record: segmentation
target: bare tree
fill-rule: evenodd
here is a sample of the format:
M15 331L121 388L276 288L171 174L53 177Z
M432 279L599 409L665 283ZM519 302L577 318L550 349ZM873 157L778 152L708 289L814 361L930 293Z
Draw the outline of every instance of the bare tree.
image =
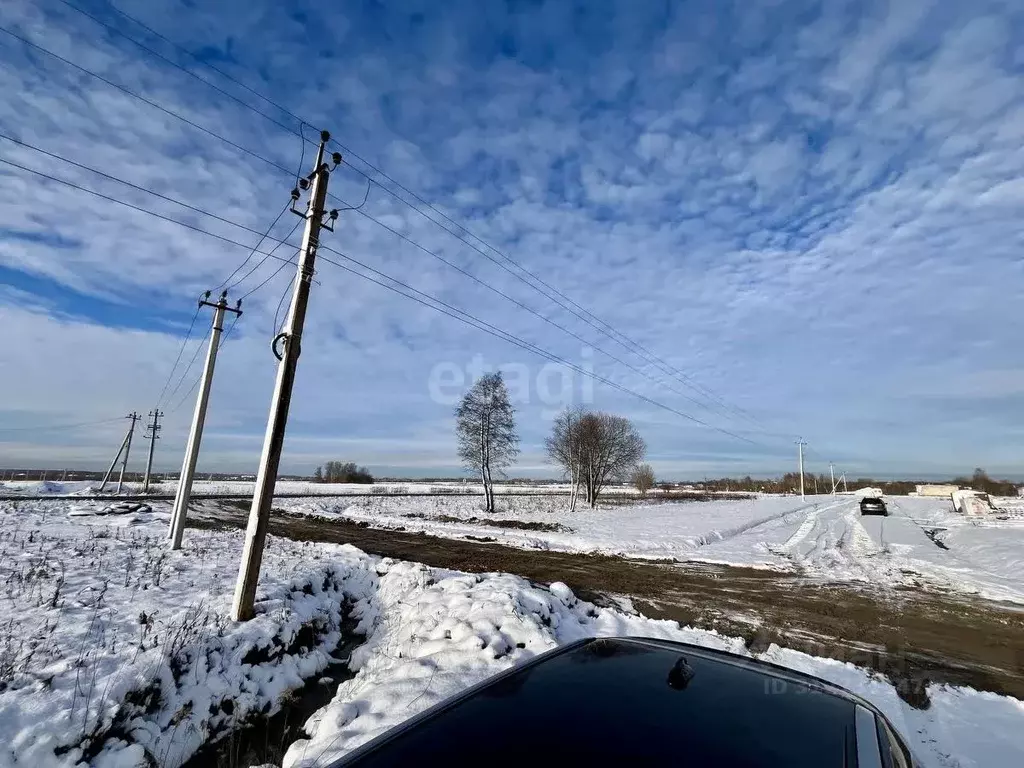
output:
M552 433L545 441L546 450L551 460L562 468L570 483L570 512L574 512L578 501L582 480L582 442L580 425L586 412L579 406L566 408L555 420L552 429Z
M577 409L572 411L567 410L556 420L552 434L546 442L549 456L564 469L573 484L574 489L580 487L585 490L587 502L594 508L601 492L609 481L626 479L631 471L644 457L646 445L628 419L601 412L587 412Z
M631 476L631 483L639 492L642 498L646 497L647 492L655 485L655 476L653 470L650 465L646 463L636 465Z
M480 473L484 488L486 509L489 513L494 511L494 501L492 471L504 474L504 469L512 464L519 453L519 440L515 426L514 412L501 373L497 372L481 376L465 396L456 410L456 430L459 456L467 470Z

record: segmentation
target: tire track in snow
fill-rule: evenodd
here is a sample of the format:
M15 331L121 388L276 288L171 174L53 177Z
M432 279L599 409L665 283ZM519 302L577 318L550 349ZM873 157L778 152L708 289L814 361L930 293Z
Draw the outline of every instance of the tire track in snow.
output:
M820 523L821 513L828 511L842 505L846 500L823 505L819 503L810 505L808 513L804 521L792 535L777 549L777 553L792 557L796 551L808 538Z

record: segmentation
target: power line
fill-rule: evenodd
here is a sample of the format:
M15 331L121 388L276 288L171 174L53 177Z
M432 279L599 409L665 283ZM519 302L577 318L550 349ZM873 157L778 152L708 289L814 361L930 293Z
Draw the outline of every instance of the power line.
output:
M160 392L155 405L153 409L158 409L176 370L179 362L192 332L201 307L198 303L197 307L192 317L186 333L179 348L178 353Z
M32 144L0 132L0 138L11 142L51 158L94 174L106 179L123 185L221 222L260 236L265 240L268 236L250 227L242 225L204 209L162 194L148 188L75 161ZM49 179L49 174L39 172L25 167L8 160L2 160L6 163L41 176ZM74 183L59 179L59 182L74 187ZM85 191L104 197L101 193L81 188ZM132 206L122 202L123 205ZM136 209L146 212L144 209ZM152 214L161 218L158 214Z
M229 225L260 236L255 246L251 246L249 256L217 287L218 291L256 254L264 255L262 259L241 278L232 285L231 289L238 286L264 264L268 258L272 258L279 247L286 244L301 222L297 222L283 239L270 238L268 233L290 207L290 202L284 207L268 230L262 233L252 228L225 218L204 209L165 195L83 164L79 163L26 142L14 138L0 132L0 138L4 139L52 158L150 195ZM184 226L207 235L216 236L206 231L148 210L110 197L60 178L54 177L0 157L0 162L60 183L70 187L157 217L166 221ZM269 240L277 244L269 252L258 250L264 240ZM242 298L250 296L266 284L276 273L245 294ZM226 238L219 238L227 242L244 247L248 247ZM196 319L194 315L189 330L189 334Z
M754 418L740 409L731 406L711 391L696 382L611 326L577 304L513 260L479 238L466 228L452 222L509 262L580 310L574 309L517 274L456 232L452 231L397 194L350 163L344 162L348 167L395 198L529 287L538 292L603 335L650 363L723 408L750 421ZM345 151L365 163L371 168L425 205L437 212L447 220L452 220L418 196L336 140L332 140ZM368 214L360 213L404 240L403 235Z
M55 430L63 430L94 426L123 421L123 417L115 417L113 418L95 421L70 424L34 426L26 427L0 427L0 432L13 432L32 431Z
M56 53L0 25L0 31L29 46L58 60L80 72L96 79L115 89L152 107L224 143L233 148L265 163L290 176L293 172L285 167L177 113L145 97L126 87L114 82L99 74L79 65Z
M294 283L294 274L292 276L285 288L282 292L275 311L272 331L271 336L276 336L279 330L278 319L284 300L290 291ZM284 264L280 266L283 268Z
M264 254L263 258L240 279L232 287L232 289L236 287L242 283L262 266L268 259L273 257L274 254L280 246L286 244L288 239L292 236L303 220L298 220L283 240L276 241L276 244L269 253ZM283 268L284 264L280 267L266 279L241 297L243 299L247 298L265 285Z
M261 289L277 276L284 267L294 262L289 261L282 261L275 271L272 273L254 288L242 295L241 299L245 299ZM273 255L273 251L272 251L264 257L264 261ZM283 243L279 243L274 250L275 250Z
M63 4L90 19L100 25L124 38L143 50L155 56L208 86L224 96L253 111L279 127L291 133L301 135L299 131L278 121L269 115L260 111L236 96L205 79L142 43L134 39L115 27L101 20L84 10L65 0L60 0Z
M120 15L204 66L216 72L254 96L269 104L298 122L300 135L302 124L309 125L310 124L279 103L262 94L211 63L207 62L180 44L176 43L136 18L121 9L112 2L108 2L109 7ZM175 66L190 74L192 72L178 64L170 62ZM108 28L127 38L126 34L109 26Z
M290 201L284 205L284 206L247 256L214 290L214 292L219 291L226 286L231 280L250 260L256 252L256 249L269 237L270 233L280 220L284 213L290 209ZM251 271L238 281L230 286L228 290L231 290L246 278L251 272ZM261 261L256 268L263 263Z
M194 365L203 346L203 339L198 339L193 355L174 388L168 395L168 400L172 399L178 391Z
M58 160L68 162L78 168L95 173L106 179L117 182L214 219L257 235L259 239L246 258L217 289L223 287L257 252L265 256L240 279L230 287L236 287L263 265L297 228L298 222L283 241L269 237L269 232L288 208L283 209L267 232L261 232L211 213L203 209L161 194L77 162L71 161L58 154L47 151L28 143L0 133L0 137ZM485 288L534 315L553 327L600 352L610 359L639 375L661 385L699 407L707 407L678 389L613 354L488 283L412 239L356 208L351 209L369 218L408 243L459 272ZM272 275L242 297L246 298L266 284L283 268L283 264ZM265 239L278 244L268 252L258 251L259 247ZM178 361L170 375L172 377ZM323 245L324 250L332 250Z
M754 445L759 445L754 441L666 405L597 374L586 370L562 358L428 294L413 288L336 250L321 246L321 248L399 285L412 293L406 294L386 284L379 282L321 254L321 260L406 296L424 305L521 348L539 355L553 362L559 363L581 374L643 401L705 427ZM1 162L37 175L144 213L150 214L192 230L241 247L248 247L241 243L192 225L150 211L64 180L0 158ZM170 396L177 392L198 355L198 350ZM295 264L292 260L267 253L279 261ZM440 307L428 303L412 294L417 294L437 303ZM240 228L246 229L243 225L234 224Z
M349 163L348 167L395 198L511 275L607 337L679 381L727 412L753 422L760 423L758 419L742 409L730 404L714 392L691 378L583 307L553 286L487 242L467 227L456 222L434 205L393 178L340 141L332 139L340 148L445 220L530 277L533 283L496 260L458 232L453 231L365 172ZM64 4L154 56L187 74L281 128L292 133L296 131L206 79L66 0L61 0ZM195 54L123 11L112 3L107 3L115 12L284 113L299 123L298 134L305 143L302 127L306 122L285 107L263 95L222 70L203 60ZM196 125L200 129L225 141L231 142ZM259 158L282 170L281 166L263 158ZM367 217L383 226L387 226L372 217ZM572 306L566 306L556 295ZM708 406L687 398L703 407ZM331 194L332 199L344 201Z
M470 279L483 287L542 320L549 325L572 337L581 343L593 348L613 361L654 382L658 383L697 406L706 408L707 406L667 383L653 377L648 373L615 355L533 308L476 276L467 270L461 267L363 211L358 211L359 214L369 219L406 242Z
M0 163L14 167L42 178L94 196L99 198L153 217L242 248L249 249L251 246L209 231L202 228L110 196L82 186L61 178L28 167L0 157ZM204 214L215 219L227 222L241 229L259 234L259 232L240 224L231 222L216 215L199 209L195 209ZM287 261L281 257L274 255L275 259ZM255 250L260 254L267 254L265 251Z
M646 396L608 379L578 366L562 358L449 304L374 269L360 265L406 289L412 293L404 293L393 287L358 272L320 254L319 259L413 300L423 305L484 332L567 367L576 372L594 379L624 393L631 395L643 401L705 427L754 445L760 445L754 441L685 413ZM417 294L435 302L440 306L433 305L413 294ZM348 257L342 254L343 258L354 261Z
M188 389L175 404L174 408L166 413L171 414L176 413L183 405L187 401L190 394L196 391L196 388L203 379L203 374L200 374ZM235 315L231 320L231 324L220 338L220 348L223 349L228 337L234 329L234 324L239 323L239 316Z

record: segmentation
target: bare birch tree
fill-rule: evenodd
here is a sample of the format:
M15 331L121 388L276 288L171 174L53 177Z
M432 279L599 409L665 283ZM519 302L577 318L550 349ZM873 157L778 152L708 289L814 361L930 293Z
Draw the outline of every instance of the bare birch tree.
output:
M636 466L632 473L630 481L640 494L641 498L646 497L647 492L655 485L655 476L652 467L646 463L641 463Z
M577 408L563 412L556 420L551 435L546 442L549 457L563 468L572 483L571 508L575 508L576 489L585 489L587 502L594 508L600 494L608 482L627 479L631 471L644 457L646 445L628 419L601 412L587 412Z
M566 408L555 420L551 434L545 441L547 452L552 461L562 468L570 483L570 512L575 512L582 481L582 443L580 426L585 413L581 406Z
M500 372L483 375L464 397L456 411L456 426L458 454L467 470L480 474L484 488L486 511L494 512L493 471L504 475L504 470L514 462L519 453L519 439L515 428L514 409L510 402L508 392Z

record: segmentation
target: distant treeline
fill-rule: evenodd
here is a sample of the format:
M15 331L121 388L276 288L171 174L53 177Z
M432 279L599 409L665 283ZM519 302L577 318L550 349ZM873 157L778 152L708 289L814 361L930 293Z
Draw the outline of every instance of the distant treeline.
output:
M991 478L983 468L977 468L971 476L961 476L948 480L883 480L866 477L846 480L846 487L851 491L866 487L879 488L888 495L905 495L915 491L917 485L928 484L950 484L985 492L995 496L1017 496L1017 484L1011 481ZM757 491L769 493L794 493L800 490L800 475L794 471L779 478L754 478L747 476L740 478L722 478L693 483L695 487L713 491ZM832 488L829 475L805 473L805 492L831 493ZM843 490L843 484L837 479L839 490Z

